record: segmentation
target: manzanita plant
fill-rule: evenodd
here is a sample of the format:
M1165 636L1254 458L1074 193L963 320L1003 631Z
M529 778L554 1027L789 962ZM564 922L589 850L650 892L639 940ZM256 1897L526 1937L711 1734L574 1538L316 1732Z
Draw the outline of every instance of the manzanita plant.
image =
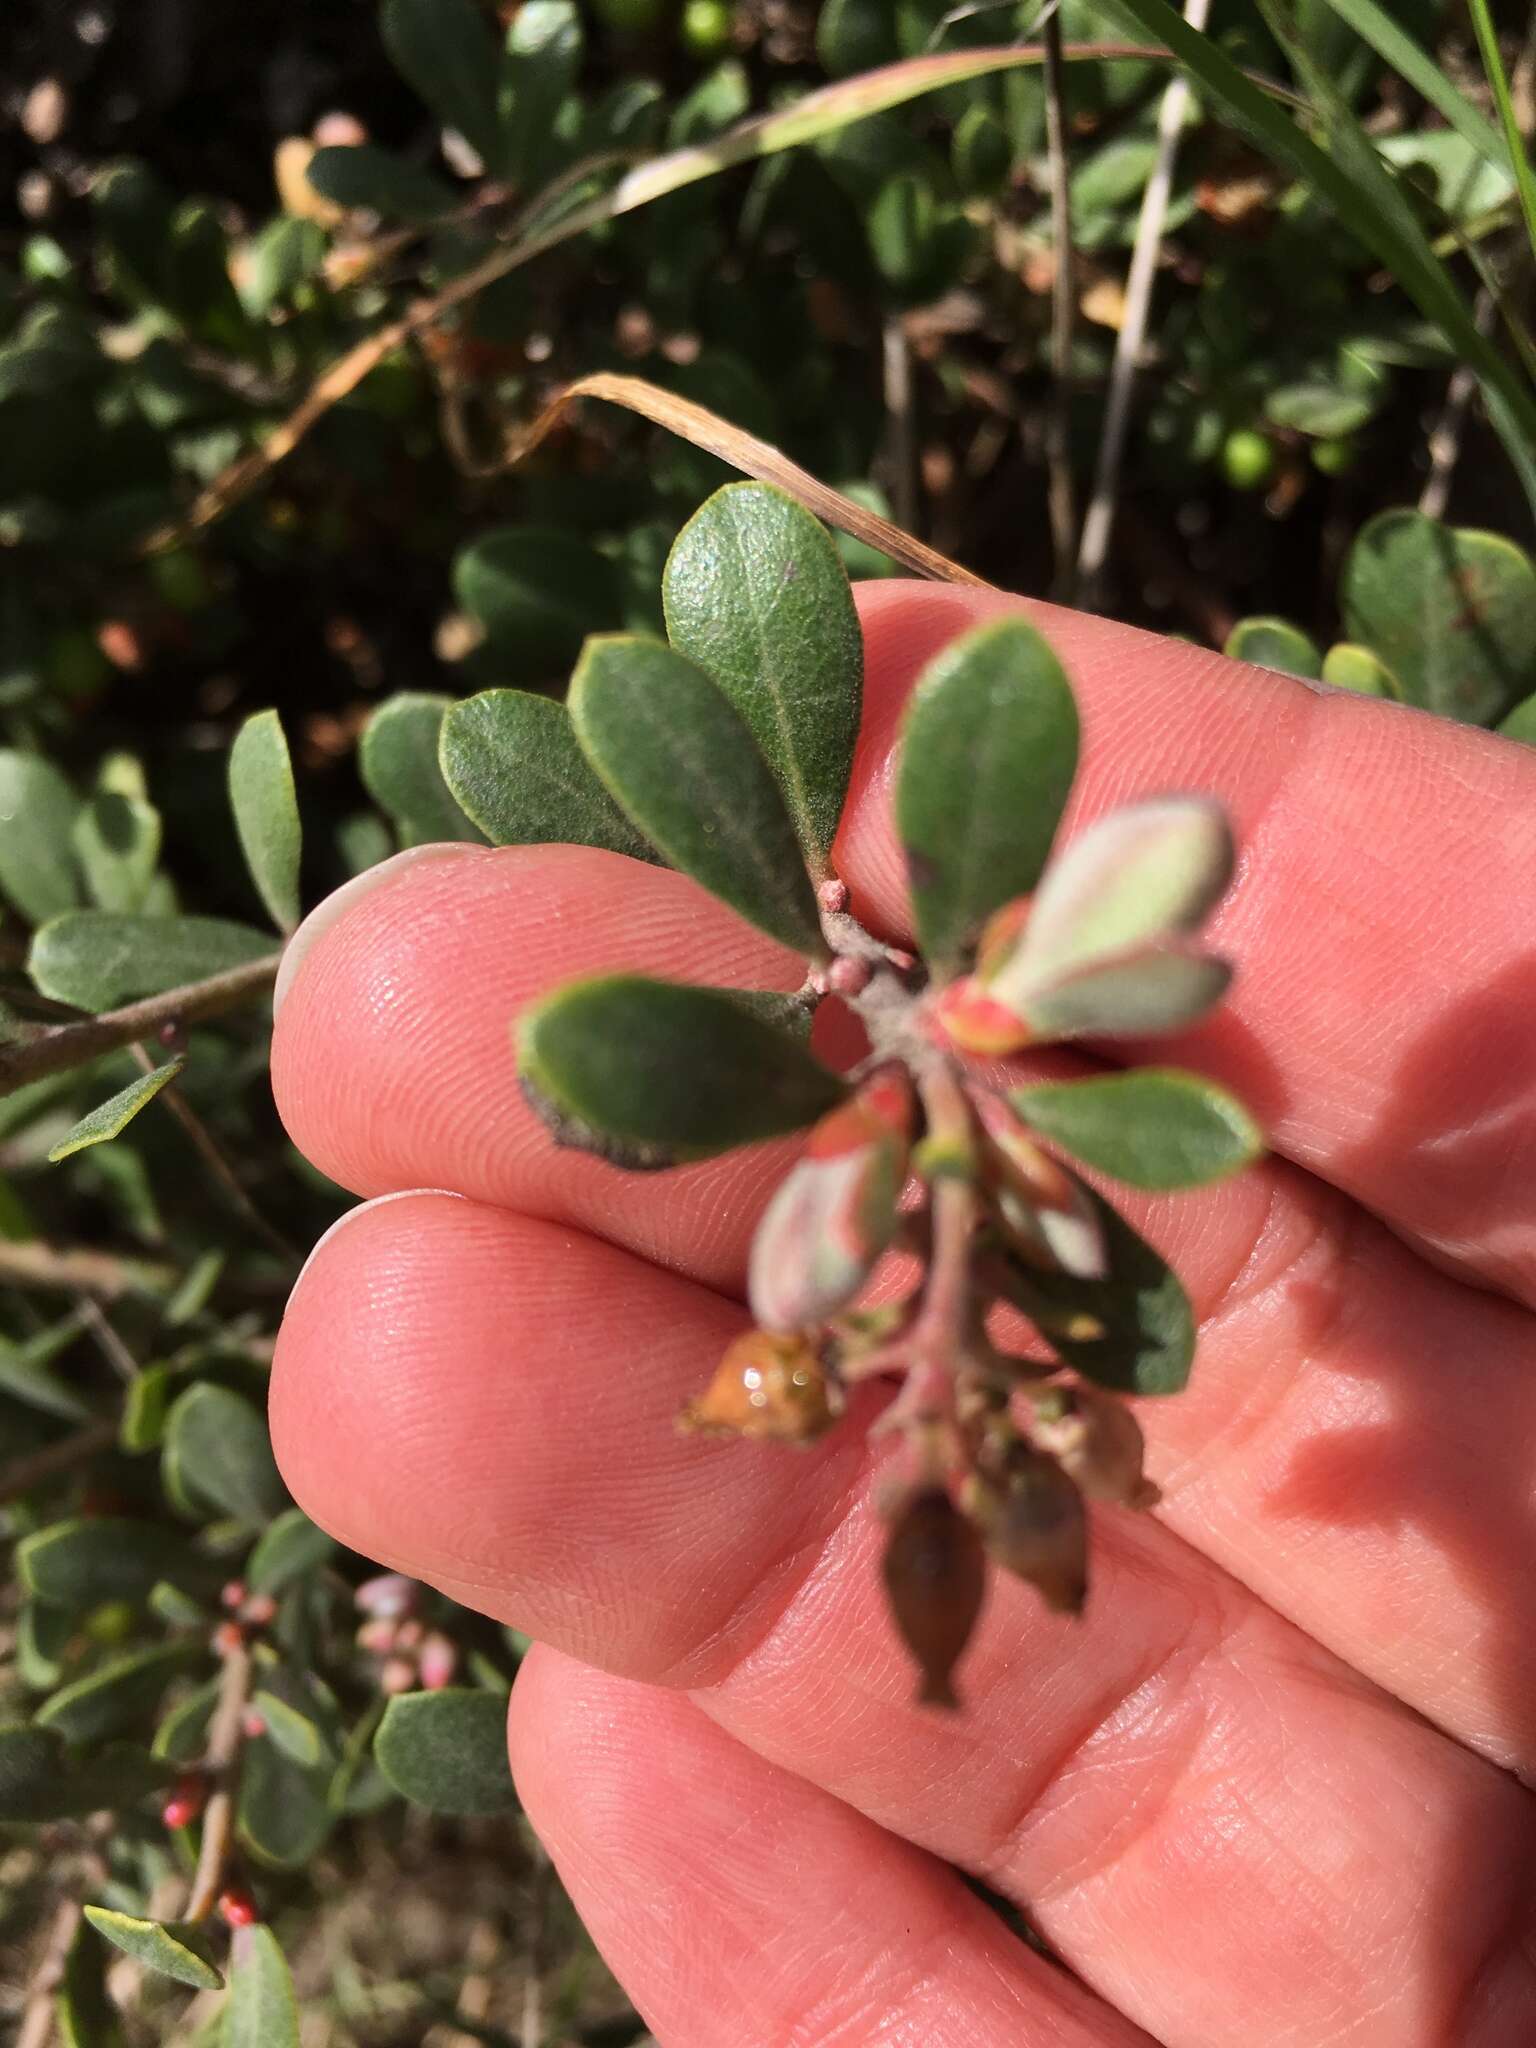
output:
M682 531L664 570L667 640L630 634L588 639L565 708L511 690L488 693L449 712L441 736L445 780L492 839L568 838L676 866L806 962L802 986L788 996L604 974L552 990L515 1022L520 1082L556 1138L630 1169L666 1169L802 1130L810 1136L758 1223L747 1276L753 1319L681 1420L687 1428L804 1444L835 1426L855 1384L878 1379L899 1388L875 1427L890 1449L881 1484L889 1604L922 1673L921 1700L954 1706L952 1674L982 1607L989 1560L1031 1582L1054 1610L1079 1612L1089 1580L1084 1498L1147 1507L1140 1428L1122 1396L1173 1393L1189 1373L1195 1324L1178 1278L1070 1161L1143 1189L1185 1188L1236 1171L1258 1154L1260 1135L1239 1102L1198 1075L1155 1067L1046 1074L1014 1057L1085 1040L1138 1041L1195 1024L1221 1000L1232 970L1200 938L1232 872L1232 839L1220 808L1201 797L1162 796L1128 806L1055 846L1078 761L1079 722L1070 683L1044 637L1015 616L980 626L945 649L920 677L904 719L894 810L908 871L916 954L860 923L832 858L860 720L862 645L848 581L830 536L784 493L750 482L720 490ZM833 1071L808 1044L811 1014L834 997L858 1017L868 1050L850 1072Z

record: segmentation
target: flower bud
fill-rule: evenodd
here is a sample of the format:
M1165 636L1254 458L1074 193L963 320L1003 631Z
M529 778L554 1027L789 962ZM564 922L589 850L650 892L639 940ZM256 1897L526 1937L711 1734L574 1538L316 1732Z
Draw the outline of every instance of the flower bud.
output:
M247 1740L259 1740L268 1734L268 1725L264 1716L253 1709L246 1712L242 1720L242 1733Z
M252 1896L242 1887L232 1885L225 1888L218 1898L218 1909L225 1922L232 1928L247 1926L255 1923L259 1918L258 1910Z
M252 1626L259 1628L269 1627L276 1618L278 1610L277 1602L271 1594L262 1593L249 1596L239 1609L241 1619Z
M358 1647L367 1654L386 1657L394 1650L399 1624L389 1617L373 1617L361 1624L355 1638Z
M998 1564L1034 1585L1053 1612L1079 1614L1087 1593L1087 1520L1079 1490L1053 1460L1020 1445L1010 1453L1005 1470L996 1478L973 1477L967 1485L967 1505L979 1526L986 1553Z
M206 1804L208 1793L207 1780L199 1773L187 1773L177 1780L162 1806L162 1819L167 1828L177 1830L190 1826L201 1814Z
M378 1682L381 1692L390 1697L414 1690L417 1682L417 1668L410 1659L402 1657L391 1657L382 1665L378 1677Z
M1012 1248L1029 1262L1087 1279L1103 1278L1108 1264L1099 1214L1080 1184L1040 1147L1009 1103L1001 1096L978 1089L972 1092L972 1107L988 1141L987 1157L997 1215Z
M740 1435L751 1439L804 1442L824 1433L837 1418L841 1405L836 1389L828 1381L815 1352L802 1340L753 1329L731 1344L705 1394L685 1408L678 1422L684 1430Z
M441 1690L451 1685L457 1669L458 1653L455 1644L442 1633L434 1631L427 1636L421 1647L419 1658L420 1683L425 1690Z
M420 1590L417 1582L398 1573L384 1573L364 1582L354 1591L354 1603L359 1610L372 1616L399 1618L411 1612L416 1606Z
M908 1494L895 1509L883 1562L883 1575L892 1614L901 1635L921 1669L918 1703L953 1709L959 1706L950 1677L970 1638L984 1601L986 1581L985 1556L976 1530L941 1487L927 1487Z
M903 1073L891 1068L877 1074L815 1126L799 1159L773 1197L756 1231L749 1263L748 1296L756 1320L767 1331L790 1332L819 1325L850 1301L862 1286L894 1236L910 1144L914 1110L911 1084Z
M1158 1490L1143 1474L1144 1438L1138 1421L1127 1405L1112 1395L1081 1386L1070 1389L1051 1389L1028 1427L1032 1443L1052 1457L1088 1498L1138 1508L1149 1508L1157 1502Z

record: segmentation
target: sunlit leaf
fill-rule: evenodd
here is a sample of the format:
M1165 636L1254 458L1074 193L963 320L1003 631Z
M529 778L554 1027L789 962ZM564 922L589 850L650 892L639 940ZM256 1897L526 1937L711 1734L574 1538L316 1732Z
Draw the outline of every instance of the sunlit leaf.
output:
M1322 663L1321 679L1333 687L1347 689L1363 695L1393 700L1402 698L1402 690L1386 666L1370 649L1352 643L1340 642L1329 649Z
M274 942L271 935L240 924L210 918L114 914L100 911L74 911L52 919L35 934L27 969L41 994L85 1010L102 1011L141 997L154 995L242 967L271 954Z
M244 1847L261 1862L276 1868L298 1868L309 1862L326 1838L334 1819L327 1802L330 1765L307 1767L295 1763L268 1735L246 1741L237 1814L237 1832Z
M39 924L75 907L82 898L71 850L72 836L80 801L57 768L39 756L0 749L0 893L29 921Z
M242 851L259 895L275 923L285 932L293 929L299 921L299 869L302 835L289 750L278 713L269 709L249 716L235 738L228 760L229 794Z
M1269 617L1254 617L1240 620L1229 635L1223 650L1228 657L1297 677L1314 678L1320 674L1321 653L1310 637L1284 619Z
M577 982L556 991L525 1014L519 1030L519 1068L526 1090L561 1142L591 1149L627 1166L660 1167L692 1160L805 1127L841 1100L846 1086L795 1038L765 1021L727 992L618 975Z
M137 1918L99 1906L87 1905L84 1909L86 1920L108 1941L154 1973L200 1990L219 1989L225 1981L208 1954L206 1933L189 1925Z
M248 1557L245 1573L246 1584L253 1593L278 1593L297 1580L321 1569L335 1553L336 1543L296 1506L279 1515L264 1531Z
M860 720L863 663L862 640L846 570L826 529L786 493L768 484L741 482L716 492L682 530L668 558L662 584L670 642L707 672L742 714L779 782L808 859L824 872L846 793Z
M504 1811L516 1803L507 1755L506 1700L497 1693L454 1688L399 1695L389 1701L373 1745L375 1757L386 1778L403 1796L442 1814L480 1814Z
M439 738L450 698L404 691L386 700L372 716L359 744L359 768L365 787L396 826L403 846L437 842L478 841L481 835L452 799L439 767Z
M565 843L598 847L654 862L659 857L616 804L582 753L565 707L552 699L513 689L488 690L453 706L442 721L441 764L448 787L462 809L494 845Z
M163 838L160 814L149 802L108 789L99 791L77 812L71 841L93 903L101 910L132 913L142 908L154 877Z
M1139 1188L1161 1190L1197 1186L1227 1176L1261 1156L1263 1135L1242 1105L1225 1090L1195 1074L1171 1069L1146 1068L1063 1083L1040 1084L1011 1091L1013 1105L1037 1132L1091 1166Z
M299 2014L291 1974L272 1929L259 1924L236 1928L232 1941L229 1968L230 1991L223 2022L222 2048L299 2048Z
M444 125L462 134L488 165L495 165L499 139L495 53L487 17L471 0L384 0L379 21L384 41L394 65Z
M147 1074L141 1074L110 1098L78 1121L48 1152L49 1161L56 1163L81 1150L116 1139L133 1119L169 1084L179 1076L186 1064L185 1057L179 1057Z
M135 1652L107 1663L51 1695L37 1711L38 1724L55 1729L70 1743L92 1742L115 1733L151 1711L171 1677L207 1653L197 1642L178 1641Z
M573 679L569 702L576 735L590 762L635 824L670 861L783 944L810 955L825 951L816 901L791 819L773 774L741 716L701 668L663 643L638 636L614 635L589 639Z
M166 1425L166 1446L177 1460L183 1484L218 1511L252 1527L261 1527L291 1506L274 1459L264 1417L243 1396L210 1381L201 1381L182 1394L171 1411Z

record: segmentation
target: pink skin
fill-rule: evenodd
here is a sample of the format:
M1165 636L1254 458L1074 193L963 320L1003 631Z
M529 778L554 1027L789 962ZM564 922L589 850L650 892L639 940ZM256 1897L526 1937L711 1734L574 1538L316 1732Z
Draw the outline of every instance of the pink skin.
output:
M745 1320L736 1304L753 1222L794 1146L777 1146L656 1179L553 1151L511 1084L507 1021L534 993L601 966L793 989L801 968L676 876L581 849L457 850L386 873L316 936L289 978L275 1045L275 1088L289 1130L321 1168L379 1204L359 1211L316 1252L293 1298L275 1364L272 1417L283 1468L301 1504L350 1544L538 1636L512 1701L512 1757L522 1795L583 1912L666 2048L862 2048L868 2043L1204 2048L1512 2048L1536 2038L1536 1765L1536 1528L1528 1466L1536 1429L1536 983L1527 906L1536 853L1536 753L1381 704L1330 695L1104 623L1030 606L1049 627L1084 703L1085 769L1072 827L1135 794L1209 789L1231 805L1244 859L1210 942L1240 965L1230 1005L1182 1044L1155 1049L1230 1082L1269 1124L1275 1161L1207 1194L1125 1206L1187 1277L1204 1325L1190 1392L1140 1409L1164 1503L1155 1518L1096 1513L1096 1584L1081 1625L1049 1617L1022 1586L998 1585L959 1675L964 1717L922 1712L880 1604L863 1393L847 1426L806 1453L678 1438L672 1419ZM889 805L891 738L912 676L944 640L1013 600L888 583L860 593L871 667L865 732L838 858L859 912L895 939L907 936ZM1023 1901L1083 1982L1076 1987L1006 1942L934 1856L971 1867Z

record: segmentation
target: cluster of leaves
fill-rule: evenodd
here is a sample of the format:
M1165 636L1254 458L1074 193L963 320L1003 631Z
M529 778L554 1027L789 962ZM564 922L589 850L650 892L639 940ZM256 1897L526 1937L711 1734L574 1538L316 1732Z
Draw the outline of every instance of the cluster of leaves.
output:
M1528 741L1536 741L1536 567L1526 549L1495 534L1452 527L1420 513L1404 510L1378 514L1360 531L1343 566L1338 601L1346 637L1323 653L1306 632L1280 617L1240 621L1226 644L1226 653L1270 668L1419 707Z

